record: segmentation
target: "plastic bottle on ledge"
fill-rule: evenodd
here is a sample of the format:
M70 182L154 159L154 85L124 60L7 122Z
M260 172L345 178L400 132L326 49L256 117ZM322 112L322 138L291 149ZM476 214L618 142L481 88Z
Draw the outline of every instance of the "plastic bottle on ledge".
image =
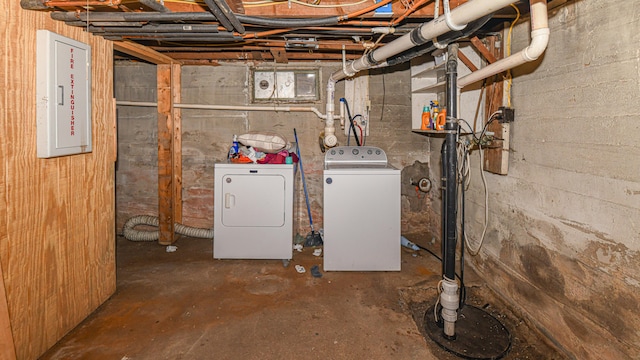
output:
M445 125L446 121L446 109L442 109L439 113L436 119L435 129L438 130L444 130Z
M239 145L237 135L234 135L233 139L233 143L232 147L233 149L233 153L237 154L239 150Z
M424 106L423 109L422 115L421 130L427 130L431 128L432 122L430 110L429 106Z
M431 107L432 111L432 117L431 115L432 121L430 129L437 130L436 122L438 115L440 111L439 104L437 100L435 100L430 102Z

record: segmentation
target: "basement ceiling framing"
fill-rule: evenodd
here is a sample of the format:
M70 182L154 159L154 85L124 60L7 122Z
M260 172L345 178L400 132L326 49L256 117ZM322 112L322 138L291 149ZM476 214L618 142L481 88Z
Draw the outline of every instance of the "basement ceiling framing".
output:
M219 61L273 61L281 63L292 61L335 61L355 59L409 32L421 24L434 19L435 1L431 0L298 0L166 0L158 2L153 0L21 0L21 6L26 9L50 12L53 18L118 43L130 43L144 46L183 64L215 64ZM483 27L482 31L487 32L514 18L514 9L505 8ZM469 0L450 0L451 9L463 4ZM526 13L527 4L517 4ZM441 5L438 13L442 14L443 10Z

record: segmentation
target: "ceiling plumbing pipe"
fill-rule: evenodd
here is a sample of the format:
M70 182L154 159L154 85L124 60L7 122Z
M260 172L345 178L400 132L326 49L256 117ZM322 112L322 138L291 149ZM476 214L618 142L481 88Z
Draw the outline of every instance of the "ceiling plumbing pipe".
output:
M550 31L548 27L548 23L547 4L546 0L530 0L531 31L531 43L524 49L506 58L497 61L487 66L459 79L458 84L458 88L463 88L468 85L513 68L528 62L536 60L545 50L548 43Z
M228 18L227 18L214 0L204 0L205 3L211 12L222 26L224 26L227 31L231 31L235 30L233 25Z
M161 3L157 2L154 0L138 0L140 3L156 11L164 13L171 12L171 10L166 7Z
M327 92L326 119L324 131L325 136L324 140L326 147L334 147L337 143L333 118L333 114L335 110L335 84L342 79L352 76L362 70L371 68L391 57L417 46L422 45L452 30L441 16L440 18L424 23L417 28L384 46L379 48L356 60L350 62L346 67L332 74L327 82ZM454 24L465 24L492 13L517 1L514 0L474 0L460 5L450 12L449 23Z
M326 120L326 115L322 114L317 108L313 107L280 106L258 106L226 105L215 105L193 104L175 104L174 102L173 107L177 108L186 109L222 110L256 111L294 112L312 112L322 120ZM125 101L116 101L116 105L123 106L157 107L157 102L147 102Z
M179 24L150 24L135 26L130 25L126 26L114 26L104 27L93 24L89 27L89 32L96 33L108 32L145 33L170 33L174 32L197 33L218 33L218 25ZM86 26L86 23L82 23Z
M220 10L233 26L233 27L238 33L243 34L245 33L245 28L237 18L225 0L213 0Z

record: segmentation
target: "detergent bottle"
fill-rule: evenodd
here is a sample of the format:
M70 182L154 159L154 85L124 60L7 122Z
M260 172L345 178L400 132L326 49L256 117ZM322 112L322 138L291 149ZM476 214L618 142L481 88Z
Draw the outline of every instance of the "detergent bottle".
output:
M444 108L442 109L441 109L437 116L435 124L435 130L444 130L445 122L446 124L446 109Z
M432 124L431 114L429 106L424 106L423 108L422 117L421 130L426 130L431 128Z

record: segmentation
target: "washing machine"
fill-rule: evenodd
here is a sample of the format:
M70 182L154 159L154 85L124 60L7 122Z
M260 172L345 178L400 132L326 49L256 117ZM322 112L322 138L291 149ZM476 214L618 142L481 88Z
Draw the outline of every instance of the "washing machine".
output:
M344 146L331 149L326 152L323 175L324 205L323 213L324 221L324 271L399 271L401 267L400 253L401 249L400 238L401 206L400 171L389 164L385 152L380 148L369 146Z
M214 166L214 226L213 257L217 259L291 259L293 240L293 209L295 170L295 164L244 164L222 163Z

